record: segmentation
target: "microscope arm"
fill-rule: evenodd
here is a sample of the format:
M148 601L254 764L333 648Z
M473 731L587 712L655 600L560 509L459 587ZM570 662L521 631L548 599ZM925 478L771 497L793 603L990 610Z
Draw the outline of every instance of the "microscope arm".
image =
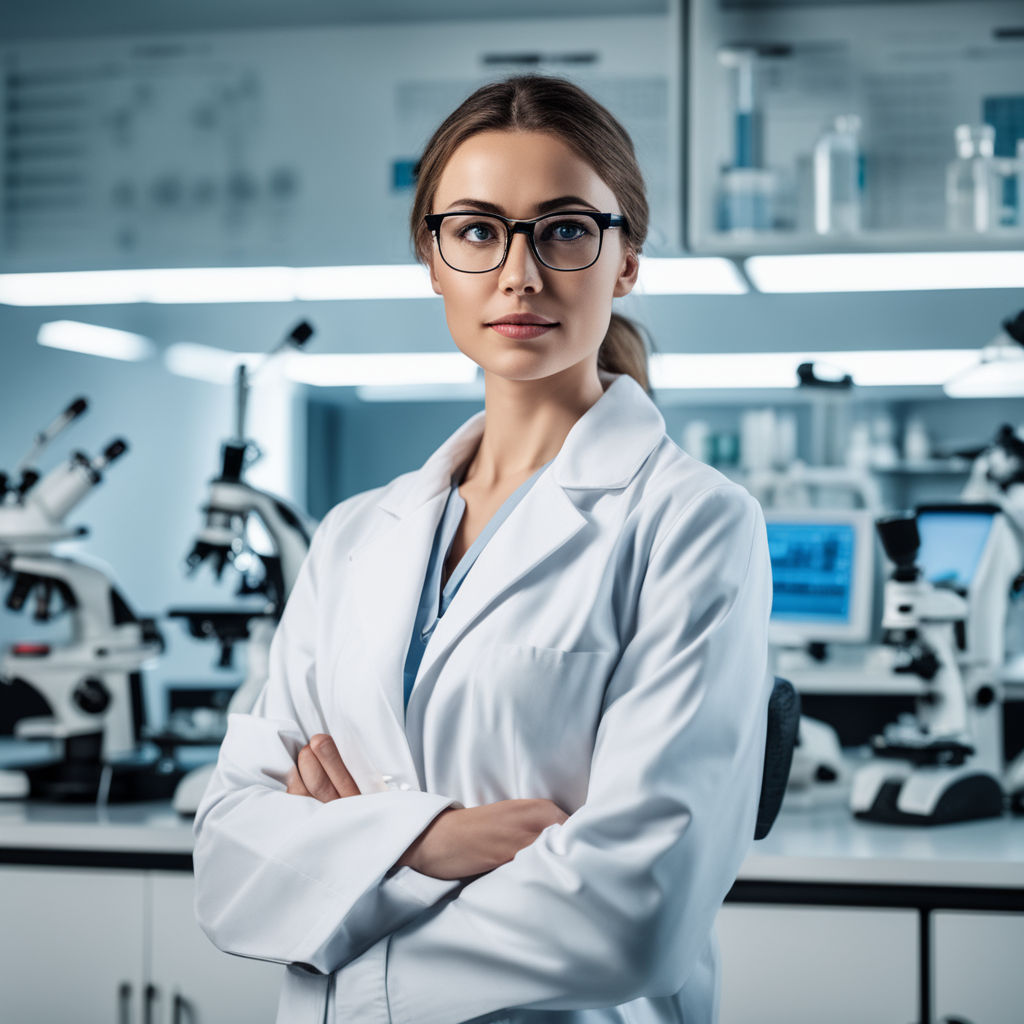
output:
M280 560L285 600L291 591L309 547L314 525L304 516L273 494L242 484L251 496L250 512L256 512L273 542Z

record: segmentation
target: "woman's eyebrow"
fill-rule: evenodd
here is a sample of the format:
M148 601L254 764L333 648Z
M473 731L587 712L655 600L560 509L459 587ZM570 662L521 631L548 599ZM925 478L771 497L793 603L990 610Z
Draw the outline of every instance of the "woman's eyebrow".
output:
M597 210L595 206L578 196L568 195L541 202L535 208L538 215L545 213L549 210L567 206L572 206ZM449 205L448 210L459 208L474 208L486 212L504 216L504 212L500 206L489 202L467 198L463 198L455 201Z

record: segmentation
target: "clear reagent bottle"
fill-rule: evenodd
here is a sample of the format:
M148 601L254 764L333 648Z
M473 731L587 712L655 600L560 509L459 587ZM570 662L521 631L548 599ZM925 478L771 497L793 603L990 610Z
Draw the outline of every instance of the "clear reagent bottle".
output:
M852 234L860 231L863 187L863 159L860 140L861 119L852 113L836 116L832 125L816 142L813 153L814 215L815 231L820 234Z
M994 158L995 128L987 124L960 124L955 130L956 157L947 167L946 187L947 227L955 232L986 232L997 226L1000 206L1002 184Z

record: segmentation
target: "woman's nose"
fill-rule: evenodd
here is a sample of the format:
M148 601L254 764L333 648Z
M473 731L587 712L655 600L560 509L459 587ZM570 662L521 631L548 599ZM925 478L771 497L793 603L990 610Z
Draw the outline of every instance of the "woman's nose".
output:
M500 270L499 287L507 293L527 293L540 291L543 286L539 266L530 247L527 236L520 232L513 236L507 257Z

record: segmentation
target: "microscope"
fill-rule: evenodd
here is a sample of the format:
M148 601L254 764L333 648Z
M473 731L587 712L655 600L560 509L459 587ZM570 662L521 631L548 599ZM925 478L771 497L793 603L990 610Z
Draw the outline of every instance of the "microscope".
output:
M918 700L916 714L890 724L872 740L873 759L855 774L851 796L851 811L861 819L890 823L927 825L999 816L1003 813L1001 684L1008 596L1019 567L1018 545L1005 515L997 504L959 504L920 506L915 512L881 518L875 523L886 554L895 565L885 585L883 622L884 642L894 649L893 671L919 677L925 690ZM938 553L965 567L961 573L950 570L943 579L933 583L918 564L924 534L930 560Z
M1019 684L1024 681L1024 564L1024 439L1009 425L1005 424L1000 427L992 444L980 452L970 453L975 456L970 476L964 491L965 498L997 504L1002 510L1017 542L1016 559L1009 564L1019 570L1010 588L1015 600L1013 621L1008 624L1011 633L1015 630L1016 647L1006 652L1005 673L1007 680L1013 679ZM1024 751L1008 767L1005 778L1005 786L1010 798L1011 812L1024 816ZM1024 336L1024 312L1017 317L1016 322Z
M221 649L217 667L231 668L235 644L246 644L247 662L245 677L230 699L222 720L226 729L226 714L249 712L267 678L270 645L278 621L307 552L315 524L302 513L277 496L255 487L245 479L245 470L263 456L257 443L246 435L247 405L252 382L274 357L287 349L302 348L314 332L312 327L303 320L251 371L243 364L237 368L235 380L235 433L222 445L220 474L209 483L202 525L186 561L187 572L192 575L205 561L211 564L218 581L229 563L242 577L237 597L251 596L260 601L258 606L222 609L202 608L175 608L168 615L186 620L192 637L218 640ZM194 814L214 767L211 763L189 771L174 794L174 808L183 815ZM248 538L254 523L266 533L269 551L258 551ZM180 743L180 737L154 736L155 742Z
M144 712L142 668L164 650L164 641L153 620L136 616L105 570L78 557L63 557L52 550L58 542L86 535L86 528L65 526L66 517L102 479L104 470L128 449L123 439L112 441L101 455L91 458L79 450L43 477L32 465L41 452L88 408L85 398L77 398L35 440L35 444L12 476L0 473L0 574L12 579L6 606L17 613L31 598L35 621L43 623L67 613L72 625L70 642L58 645L38 642L14 643L0 654L0 682L30 687L48 707L49 715L17 719L14 726L15 737L50 742L54 759L41 764L14 766L0 772L0 795L68 801L113 801L156 798L169 795L178 778L166 763L138 760Z

